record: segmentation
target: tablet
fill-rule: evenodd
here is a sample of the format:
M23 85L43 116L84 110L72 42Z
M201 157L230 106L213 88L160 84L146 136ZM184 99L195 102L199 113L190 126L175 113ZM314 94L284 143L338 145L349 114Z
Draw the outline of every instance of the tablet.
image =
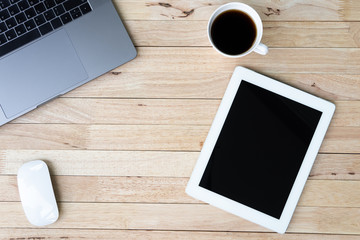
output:
M193 197L279 233L285 232L292 216L332 117L335 110L334 104L277 81L242 67L236 67L202 149L186 189L187 194Z

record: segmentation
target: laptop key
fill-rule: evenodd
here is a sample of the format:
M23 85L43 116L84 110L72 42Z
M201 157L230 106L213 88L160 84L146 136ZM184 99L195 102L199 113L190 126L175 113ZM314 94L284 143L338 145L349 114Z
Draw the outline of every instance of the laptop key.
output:
M63 25L59 17L56 18L51 21L51 23L53 28L56 29L62 26Z
M43 15L39 15L35 17L34 20L37 25L38 26L39 26L45 23L46 21L44 16Z
M4 9L6 10L0 11L0 20L4 21L10 17L10 15L7 9Z
M25 12L26 17L29 19L34 18L32 17L36 16L36 13L34 9L35 8L29 8L31 9L27 9Z
M44 4L42 2L34 6L34 8L37 14L43 13L46 9Z
M64 25L65 24L69 22L73 20L72 19L69 13L64 13L66 14L61 15L61 19Z
M10 15L7 9L6 9L2 11L0 11L0 18L3 22L4 21L10 17Z
M19 36L25 33L26 31L26 29L24 25L22 24L20 25L16 27L15 26L15 30L18 36Z
M12 16L20 12L20 10L18 6L17 5L13 5L9 7L8 10L11 16L12 14Z
M5 34L0 34L0 45L1 45L7 42L7 40L5 36Z
M44 24L39 27L39 29L42 35L44 35L48 33L53 30L53 29L50 23L48 22Z
M53 9L56 15L58 16L66 12L65 11L65 10L63 6L61 5L54 7Z
M55 6L56 5L54 0L45 0L44 3L47 9L49 9Z
M89 4L87 3L84 4L80 6L80 11L81 9L82 14L85 14L91 11L92 10Z
M7 29L7 28L4 22L1 22L0 25L0 33L2 33L6 31Z
M83 15L81 14L83 13L81 13L79 8L75 8L71 10L70 13L73 19L77 19L78 18Z
M22 0L22 1L18 3L19 9L22 11L30 7L30 6L26 0Z
M17 37L17 35L14 29L12 29L8 30L6 33L5 31L5 35L8 41L10 41Z
M26 33L15 39L1 46L0 47L0 57L1 57L6 54L9 53L14 50L40 37L41 35L38 29L35 29L31 31Z
M10 4L9 0L0 0L0 7L3 9L9 6Z
M32 19L28 20L28 21L24 23L26 29L29 31L35 28L36 26L36 25L33 19Z
M22 12L20 13L19 14L15 16L15 18L18 24L20 24L27 20L27 19L24 13Z
M6 24L8 28L9 29L13 28L16 24L17 25L16 21L14 17L11 18L5 21Z
M54 18L55 18L55 14L52 9L49 10L44 13L44 15L47 21L49 21Z

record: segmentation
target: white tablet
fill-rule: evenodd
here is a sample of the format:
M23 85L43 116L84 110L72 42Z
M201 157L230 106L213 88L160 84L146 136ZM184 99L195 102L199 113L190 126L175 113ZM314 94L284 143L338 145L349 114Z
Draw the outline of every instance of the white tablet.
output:
M334 104L242 67L237 67L233 74L205 142L186 189L189 195L231 213L280 233L285 233L324 137L335 109Z

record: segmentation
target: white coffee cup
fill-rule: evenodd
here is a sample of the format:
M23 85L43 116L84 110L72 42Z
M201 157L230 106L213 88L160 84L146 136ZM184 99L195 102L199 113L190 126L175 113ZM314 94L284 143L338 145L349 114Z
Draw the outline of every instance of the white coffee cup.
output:
M209 19L207 31L208 37L210 42L214 49L223 55L227 57L237 58L242 57L254 51L255 52L265 56L268 52L268 47L260 42L262 37L263 31L263 26L260 17L254 9L247 5L242 3L236 2L232 2L223 5L216 9ZM236 55L230 55L223 52L217 48L212 39L211 35L211 31L212 25L215 19L222 13L231 10L235 10L243 12L247 14L253 21L255 25L256 29L256 37L251 47L246 51L240 54ZM236 25L233 30L236 31Z

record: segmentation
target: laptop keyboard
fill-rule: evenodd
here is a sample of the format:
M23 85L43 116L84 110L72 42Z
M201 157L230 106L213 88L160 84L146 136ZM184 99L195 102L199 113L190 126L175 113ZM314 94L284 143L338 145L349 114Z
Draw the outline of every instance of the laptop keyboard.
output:
M91 7L88 0L0 0L0 57L58 28L92 11Z

